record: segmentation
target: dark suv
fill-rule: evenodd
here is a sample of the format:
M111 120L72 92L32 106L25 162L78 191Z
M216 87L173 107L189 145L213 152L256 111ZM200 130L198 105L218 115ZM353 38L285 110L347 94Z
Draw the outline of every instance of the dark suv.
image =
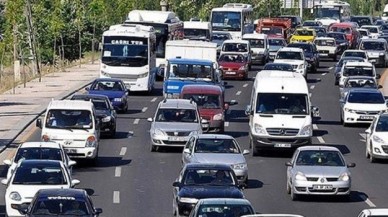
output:
M308 70L311 72L316 72L319 67L319 53L317 49L315 44L307 42L298 42L296 43L287 44L289 45L286 47L292 47L301 48L304 52L305 58L308 64Z
M371 16L351 16L350 21L350 22L354 22L358 23L358 24L360 27L364 25L373 25L373 20Z

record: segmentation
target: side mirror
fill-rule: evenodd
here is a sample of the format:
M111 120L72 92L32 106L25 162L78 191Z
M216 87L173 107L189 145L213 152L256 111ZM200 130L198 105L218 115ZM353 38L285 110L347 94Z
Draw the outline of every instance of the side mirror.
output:
M80 182L80 181L76 179L72 179L74 180L71 180L71 186L73 187L81 183Z
M380 79L381 77L381 75L380 74L376 74L376 79Z
M95 214L100 214L104 211L100 208L95 208L94 212L95 210Z
M17 210L24 215L26 215L28 213L28 209L29 205L25 204L20 204L19 206L18 204Z
M356 166L356 164L354 163L351 163L347 164L347 166L348 168L352 168Z
M148 118L147 120L148 122L152 122L153 120L153 118Z
M42 120L41 119L37 119L36 122L36 127L41 128L42 128Z
M177 181L176 181L174 182L173 183L173 187L180 187L181 185L181 183Z
M8 179L2 179L1 182L3 185L7 185L8 183Z
M4 164L10 166L12 164L11 160L7 159L3 161Z
M290 162L286 162L285 165L288 166L292 167L292 163Z
M86 87L85 90L88 91L91 89L88 87Z
M190 154L191 153L190 150L191 149L185 148L183 151L184 154Z
M73 166L76 165L77 162L72 160L71 159L68 163L69 166Z
M224 105L224 110L228 110L229 109L229 105L230 104L226 103Z
M311 108L311 112L313 117L319 117L320 115L319 108L315 106L312 106Z
M365 130L366 135L367 134L371 134L371 128L367 128L369 129Z
M246 149L244 150L243 151L243 155L247 155L251 152L250 151Z
M251 105L247 105L245 112L246 117L247 116L251 115Z

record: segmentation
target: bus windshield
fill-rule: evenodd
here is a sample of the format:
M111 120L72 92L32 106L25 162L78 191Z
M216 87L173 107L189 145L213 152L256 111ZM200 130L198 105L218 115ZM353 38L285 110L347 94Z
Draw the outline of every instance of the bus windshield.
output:
M241 31L241 13L239 12L219 11L213 11L212 14L211 22L212 28L214 31Z
M317 7L315 10L315 17L318 18L326 18L324 17L340 19L341 17L340 12L340 8L338 7L327 8Z
M104 39L104 43L102 53L102 62L107 65L112 66L119 66L140 67L148 65L148 43L147 38L132 37L114 36L105 36Z

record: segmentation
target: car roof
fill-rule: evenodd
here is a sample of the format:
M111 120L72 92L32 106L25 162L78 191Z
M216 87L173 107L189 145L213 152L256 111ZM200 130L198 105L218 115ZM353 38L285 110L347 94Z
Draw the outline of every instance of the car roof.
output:
M180 58L172 58L167 60L170 62L176 64L186 64L203 65L213 65L213 62L211 60L197 59Z
M354 67L358 66L369 67L373 67L373 64L369 62L355 62L349 61L345 63L345 67L350 66L348 67L353 67L354 65Z
M329 151L336 151L340 152L338 148L330 146L301 146L303 147L299 147L298 150L303 151L313 150L314 151L320 150Z
M55 188L53 189L40 189L38 192L38 198L53 197L74 197L78 199L83 198L87 195L86 191L82 189L76 189L72 188L68 189Z
M283 47L281 48L280 48L278 52L283 51L288 52L286 51L293 52L302 52L304 51L300 48L294 47Z
M344 53L353 52L360 52L365 53L367 52L363 50L349 49L347 50L345 50Z
M196 138L201 139L235 139L232 136L224 134L200 134L196 136L198 137Z
M121 82L122 80L121 79L111 78L98 78L93 81L95 82L107 81L110 82Z
M32 166L32 167L37 165L42 166L60 167L62 162L57 160L50 160L28 159L24 159L26 160L19 161L19 165L28 166Z
M248 44L249 42L249 41L241 39L227 39L229 40L225 40L224 43L241 43Z
M213 94L221 94L222 92L222 90L220 86L216 85L209 85L195 84L191 84L189 85L184 85L182 89L182 92L186 91L189 92L197 92Z
M78 99L88 100L91 99L100 99L109 100L109 99L106 95L94 94L74 94L72 98L72 100L74 96L75 97Z
M380 28L380 26L376 25L362 25L361 28L366 28L364 27L369 28Z
M195 109L197 108L196 103L190 100L184 99L165 99L159 103L159 108L168 108L185 109Z
M361 42L379 42L386 43L387 41L386 40L381 38L376 38L378 39L362 39Z
M189 163L185 165L186 170L187 169L206 169L223 170L232 170L230 166L231 165L226 164L222 164L208 163Z
M26 143L22 143L19 147L20 148L41 148L39 147L46 148L60 148L60 144L55 142L24 142Z
M210 205L247 205L251 205L251 204L247 199L237 198L207 198L199 200L201 201L198 202L203 205L209 204Z
M92 102L88 101L72 100L54 100L50 102L50 103L47 110L50 109L57 109L76 110L90 110L94 107L93 106Z

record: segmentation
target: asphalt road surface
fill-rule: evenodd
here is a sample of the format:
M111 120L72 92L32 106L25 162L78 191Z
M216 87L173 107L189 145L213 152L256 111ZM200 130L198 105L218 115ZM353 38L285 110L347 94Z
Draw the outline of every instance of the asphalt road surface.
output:
M330 145L339 148L345 156L347 163L354 162L357 166L351 169L352 175L352 192L350 201L327 197L303 197L301 201L294 202L286 192L286 168L285 164L290 158L292 153L288 151L271 152L264 156L252 157L252 155L247 156L249 172L249 187L243 191L258 213L288 213L299 214L309 217L333 217L337 216L346 217L356 216L363 209L373 206L382 207L388 205L388 168L385 162L371 164L365 157L365 147L364 132L367 126L343 127L340 123L339 91L337 86L334 86L333 62L322 61L319 71L314 74L308 74L308 84L312 97L312 103L320 108L321 119L315 121L313 145ZM76 187L87 189L92 196L95 206L103 208L102 216L119 217L165 217L172 216L172 183L177 177L181 167L181 148L170 148L164 149L160 152L150 152L150 139L149 134L150 124L146 119L153 116L158 104L162 99L162 83L158 82L152 95L129 95L130 104L128 113L119 115L116 138L112 139L102 138L100 145L99 159L97 166L91 167L80 161L74 171L74 178L81 180L81 184ZM225 133L234 136L239 142L243 149L248 149L248 120L244 113L245 108L248 103L254 76L261 67L256 67L249 74L249 81L227 81L226 96L227 101L236 100L237 104L230 107L226 116ZM39 141L40 135L39 129L30 137L29 141ZM0 212L4 213L4 197L0 197ZM1 174L5 175L5 168L1 166ZM4 196L5 187L0 189ZM379 74L384 70L378 69Z

